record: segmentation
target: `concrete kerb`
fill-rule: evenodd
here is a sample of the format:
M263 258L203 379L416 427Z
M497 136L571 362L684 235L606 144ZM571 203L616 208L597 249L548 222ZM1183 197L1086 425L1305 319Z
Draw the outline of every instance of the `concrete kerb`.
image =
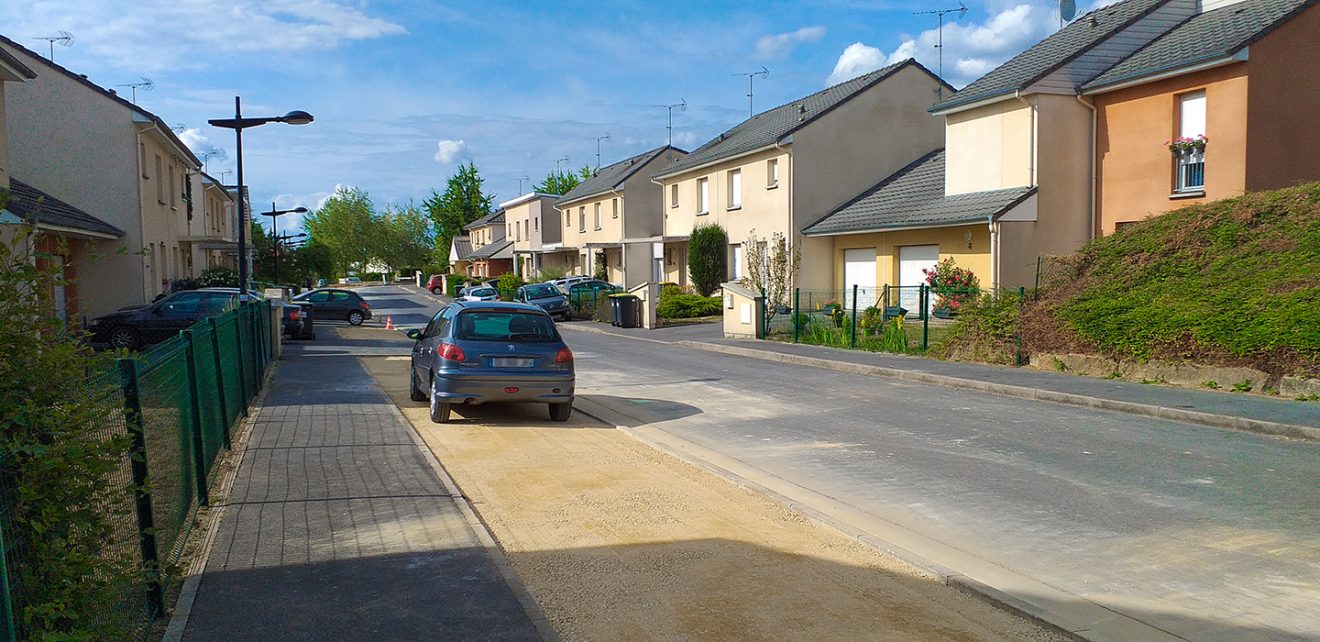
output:
M695 349L737 356L830 369L838 371L996 394L1145 416L1166 420L1193 423L1213 427L1316 442L1320 442L1320 429L1255 419L1102 398L1035 388L968 379L915 371L839 361L740 347L693 341L681 340L669 344Z
M409 435L457 505L464 517L491 558L500 574L537 630L543 642L560 642L561 638L520 577L510 563L485 523L475 511L466 497L412 423L404 416L399 408L391 401L388 405L392 413L409 428Z
M174 610L162 638L162 642L177 642L181 640L187 626L205 568L209 559L228 503L222 499L228 497L236 480L239 468L246 455L252 431L263 409L275 373L280 366L281 360L275 359L263 378L260 392L253 400L247 413L236 432L231 434L231 445L239 446L229 454L236 459L211 497L220 500L209 517L206 534L200 552L189 564L187 575L176 599Z

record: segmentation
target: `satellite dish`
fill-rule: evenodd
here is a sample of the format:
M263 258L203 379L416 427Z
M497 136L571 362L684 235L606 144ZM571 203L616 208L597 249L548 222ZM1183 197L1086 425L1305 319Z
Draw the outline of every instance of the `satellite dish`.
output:
M1065 21L1071 21L1076 15L1076 4L1075 0L1060 0L1060 11L1061 19Z

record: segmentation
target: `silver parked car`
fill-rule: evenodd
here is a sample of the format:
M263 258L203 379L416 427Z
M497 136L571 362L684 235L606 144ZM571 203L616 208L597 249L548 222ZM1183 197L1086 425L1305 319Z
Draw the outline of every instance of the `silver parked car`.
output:
M499 293L496 288L489 286L480 286L466 289L460 298L461 300L472 301L495 301L499 299Z
M430 400L430 419L436 423L448 422L453 404L471 404L512 402L549 404L550 418L555 421L567 421L571 415L575 388L574 358L548 314L538 306L517 303L457 301L440 310L423 330L410 330L406 335L416 341L412 351L410 374L410 398L415 401Z

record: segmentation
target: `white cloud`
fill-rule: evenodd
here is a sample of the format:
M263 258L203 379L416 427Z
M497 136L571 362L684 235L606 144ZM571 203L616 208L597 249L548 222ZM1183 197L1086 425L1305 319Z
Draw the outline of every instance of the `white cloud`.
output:
M963 86L989 71L1017 53L1029 47L1058 29L1057 2L1042 0L1010 0L991 3L989 18L979 23L967 20L946 20L943 33L943 48L944 76L953 86ZM893 63L914 57L933 71L938 69L937 29L930 29L913 36L906 36L888 54L879 48L860 43L852 44L842 52L826 84L834 84ZM1101 6L1109 2L1094 3Z
M227 160L228 156L225 150L218 147L205 136L199 128L185 128L177 134L180 140L195 154L199 156L208 155L210 160Z
M22 12L0 9L0 19L16 31L40 30L50 23L77 34L77 47L116 66L151 73L171 69L193 69L205 67L220 53L241 52L267 52L279 54L306 49L333 49L345 43L403 34L407 30L401 25L365 14L361 3L350 0L140 0L129 5L117 2L80 2L76 12L57 2L27 3Z
M688 150L692 150L699 142L695 133L688 131L683 131L675 134L673 138L673 144L678 147Z
M772 60L786 58L798 44L818 41L826 34L826 28L822 26L814 26L810 27L804 27L792 32L763 36L756 42L753 57L760 60Z
M467 144L462 140L440 140L437 144L437 150L434 157L436 161L446 165L451 163L457 158L466 155L467 151Z
M834 68L827 81L828 86L856 77L884 66L886 59L885 55L880 49L857 42L848 46L839 57Z

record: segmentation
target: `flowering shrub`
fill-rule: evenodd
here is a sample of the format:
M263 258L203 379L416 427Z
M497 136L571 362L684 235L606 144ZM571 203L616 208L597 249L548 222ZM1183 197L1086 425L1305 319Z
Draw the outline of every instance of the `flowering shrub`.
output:
M956 266L952 258L945 258L936 264L934 268L922 271L926 276L926 280L937 297L936 307L955 311L975 298L979 290L979 280L971 271Z
M1164 145L1168 148L1170 152L1176 154L1195 153L1203 151L1208 141L1207 137L1202 134L1194 138L1186 137L1179 137L1165 142Z

